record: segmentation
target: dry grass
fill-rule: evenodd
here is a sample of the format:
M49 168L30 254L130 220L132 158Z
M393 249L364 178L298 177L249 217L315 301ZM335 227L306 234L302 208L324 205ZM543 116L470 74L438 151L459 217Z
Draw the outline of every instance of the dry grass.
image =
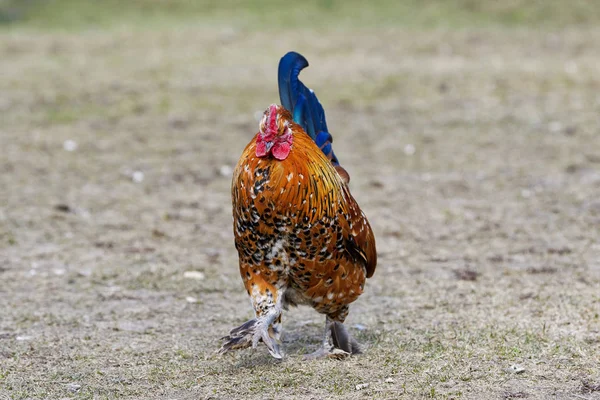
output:
M0 37L1 78L0 83L0 205L0 398L341 398L600 399L600 231L599 96L600 30L574 27L558 31L519 29L424 30L382 29L279 32L275 41L271 34L227 28L193 28L73 33L47 33L13 29ZM264 349L216 358L220 336L252 315L237 270L229 202L229 170L256 128L255 113L277 99L275 78L278 58L292 48L304 53L312 65L302 76L324 101L339 157L351 173L354 193L377 231L380 264L364 295L353 305L348 324L359 340L370 347L364 355L345 361L301 362L301 355L317 346L322 317L305 308L285 314L287 359L276 363ZM185 278L185 271L202 271L201 279ZM67 139L77 142L75 151L63 150ZM133 180L135 171L144 173L141 183Z

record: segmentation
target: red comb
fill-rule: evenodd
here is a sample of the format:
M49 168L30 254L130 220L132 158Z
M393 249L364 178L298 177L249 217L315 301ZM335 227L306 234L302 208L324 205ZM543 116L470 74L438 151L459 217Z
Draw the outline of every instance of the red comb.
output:
M269 114L267 124L267 132L270 134L276 134L278 130L277 125L277 106L273 103L269 108Z

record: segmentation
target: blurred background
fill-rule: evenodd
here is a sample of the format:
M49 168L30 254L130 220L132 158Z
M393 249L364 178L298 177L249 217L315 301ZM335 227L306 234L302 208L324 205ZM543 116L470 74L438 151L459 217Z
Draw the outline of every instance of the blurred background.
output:
M324 1L45 0L0 0L0 398L363 398L600 398L600 363L600 2L590 0ZM352 177L352 191L374 228L379 252L378 270L346 320L354 337L369 347L364 355L344 361L301 362L301 356L317 347L323 319L310 309L290 310L284 316L286 361L274 364L263 348L222 358L214 356L221 336L253 315L239 275L233 242L230 197L231 174L242 150L257 130L257 118L270 103L278 102L276 73L279 58L292 49L301 53L311 62L300 78L318 94L327 114L337 156Z
M521 26L555 28L583 24L593 25L597 22L600 14L596 2L588 0L563 1L559 0L537 1L511 0L502 2L492 1L459 0L452 2L437 0L419 1L415 0L391 1L375 1L368 4L360 1L313 0L292 3L274 0L259 1L157 0L135 0L124 2L113 0L96 1L60 0L3 0L0 4L2 23L40 28L77 29L89 29L120 26L141 27L157 27L163 24L214 26L229 25L242 29L262 29L309 28L325 30L333 29L398 27L429 28L439 27L458 28L493 26L517 27Z

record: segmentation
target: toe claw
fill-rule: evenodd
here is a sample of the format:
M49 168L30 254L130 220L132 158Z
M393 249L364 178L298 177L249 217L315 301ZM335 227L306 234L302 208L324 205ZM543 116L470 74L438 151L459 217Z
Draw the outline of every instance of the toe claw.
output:
M280 350L278 345L275 345L275 346L272 351L272 349L268 348L269 352L273 358L278 359L283 359L283 356Z
M263 324L255 318L246 322L240 326L231 330L229 334L221 339L225 342L217 352L219 354L224 354L232 350L247 348L249 347L256 348L261 341L265 344L271 356L277 359L282 359L283 355L278 340L270 335L269 329L264 328Z
M352 354L341 349L335 348L331 350L327 356L329 358L340 360L344 359L350 356Z
M324 358L330 358L340 360L348 357L352 354L341 349L335 348L326 348L322 347L314 352L303 356L303 360L307 361L310 360L314 360Z

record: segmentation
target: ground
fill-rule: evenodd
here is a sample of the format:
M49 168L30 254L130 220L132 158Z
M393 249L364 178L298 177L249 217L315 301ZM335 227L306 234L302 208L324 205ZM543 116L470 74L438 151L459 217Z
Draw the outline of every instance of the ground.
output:
M6 25L0 35L0 399L57 398L233 399L310 398L600 399L600 51L600 30L577 20L541 26L501 21L496 24L432 24L365 26L331 26L264 29L217 20L212 23L160 23L65 29L37 25L33 22ZM351 190L369 219L377 237L379 264L362 297L352 305L347 325L367 351L347 360L302 361L302 355L317 348L324 317L305 307L284 314L284 362L273 360L264 347L219 357L220 337L253 315L238 272L232 230L229 177L241 151L257 129L257 115L277 100L276 74L278 59L292 48L304 54L312 65L300 75L324 103L338 158L352 176Z

